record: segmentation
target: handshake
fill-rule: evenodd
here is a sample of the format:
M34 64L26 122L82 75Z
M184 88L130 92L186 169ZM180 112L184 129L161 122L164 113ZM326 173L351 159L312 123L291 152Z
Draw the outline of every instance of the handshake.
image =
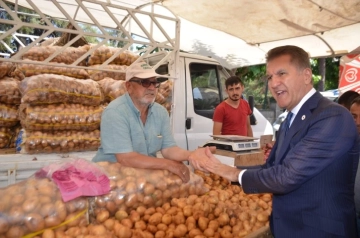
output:
M222 163L212 154L216 151L216 147L207 147L203 148L199 148L192 152L189 157L189 162L192 166L195 169L202 170L200 171L206 172L210 172L218 175L224 178L234 182L238 181L238 177L241 170L240 170L235 167L233 167Z

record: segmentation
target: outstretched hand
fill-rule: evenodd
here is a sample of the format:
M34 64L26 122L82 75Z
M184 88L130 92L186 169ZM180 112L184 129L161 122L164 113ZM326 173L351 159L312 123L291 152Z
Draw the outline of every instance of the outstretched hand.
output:
M206 151L211 154L216 151L216 147L214 146L210 146L212 147L199 148L193 151L190 155L188 159L193 168L199 170L206 172L207 172L204 168L204 167L207 162L209 158L207 154L206 155Z
M208 158L207 162L204 164L203 168L204 170L218 175L231 181L238 181L238 177L240 172L240 170L235 167L232 167L222 163L212 154L208 148L206 148L205 153Z

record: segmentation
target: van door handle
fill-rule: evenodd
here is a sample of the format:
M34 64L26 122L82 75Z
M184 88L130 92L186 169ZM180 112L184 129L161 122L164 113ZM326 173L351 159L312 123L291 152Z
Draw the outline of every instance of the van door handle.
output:
M186 125L186 129L190 129L191 127L191 120L192 119L188 118L186 120L185 127Z

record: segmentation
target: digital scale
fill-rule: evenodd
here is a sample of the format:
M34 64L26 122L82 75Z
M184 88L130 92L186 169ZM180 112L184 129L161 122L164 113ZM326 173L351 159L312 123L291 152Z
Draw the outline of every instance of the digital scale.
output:
M242 136L232 135L211 135L212 138L213 136L213 140L210 140L205 143L203 147L208 146L214 146L218 149L237 152L242 151L240 152L255 150L260 149L260 142L258 138Z

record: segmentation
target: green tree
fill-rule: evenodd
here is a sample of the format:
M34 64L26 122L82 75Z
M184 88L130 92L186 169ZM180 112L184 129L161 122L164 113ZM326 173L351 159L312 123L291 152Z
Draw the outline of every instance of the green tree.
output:
M325 61L325 76L326 80L324 86L324 90L327 90L334 89L338 88L339 80L339 69L340 57L336 57L334 58L326 58ZM314 88L319 90L320 92L319 83L321 79L318 64L319 66L319 59L311 59L311 64L313 73L314 87Z

